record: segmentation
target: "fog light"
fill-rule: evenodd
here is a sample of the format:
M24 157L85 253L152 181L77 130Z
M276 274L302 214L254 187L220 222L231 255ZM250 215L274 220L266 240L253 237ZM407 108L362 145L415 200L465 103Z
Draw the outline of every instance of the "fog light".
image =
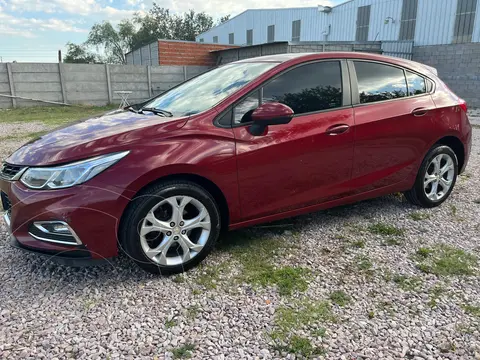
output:
M29 234L33 237L38 240L62 244L75 245L81 245L82 243L71 227L67 223L63 221L39 221L32 224L29 229Z
M55 223L52 227L52 228L54 232L63 233L70 233L69 227L66 225L59 223Z

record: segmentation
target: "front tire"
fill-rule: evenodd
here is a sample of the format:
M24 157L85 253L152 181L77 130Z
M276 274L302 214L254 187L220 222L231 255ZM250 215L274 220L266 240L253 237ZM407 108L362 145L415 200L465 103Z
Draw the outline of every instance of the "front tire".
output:
M120 244L124 252L135 261L138 266L151 273L158 274L168 274L184 272L201 262L211 251L219 235L221 221L218 207L213 198L204 188L192 182L186 181L168 181L150 187L135 198L127 209L122 221L119 232Z
M430 208L438 206L444 202L450 195L455 185L458 174L458 160L453 150L448 146L437 144L430 150L424 159L420 168L413 188L406 192L404 194L408 201L415 205L421 206L426 208Z

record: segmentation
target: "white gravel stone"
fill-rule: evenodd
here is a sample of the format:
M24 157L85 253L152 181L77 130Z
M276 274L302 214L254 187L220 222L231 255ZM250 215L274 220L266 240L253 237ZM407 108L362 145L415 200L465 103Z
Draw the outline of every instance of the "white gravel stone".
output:
M345 307L333 306L339 322L319 324L328 330L324 338L320 339L304 331L298 333L308 337L313 344L324 344L329 359L475 359L480 355L480 319L462 310L461 304L480 305L480 278L476 276L440 278L422 273L416 266L412 256L419 247L429 247L443 242L480 256L480 205L473 201L480 199L480 129L474 129L474 143L467 173L460 177L450 199L439 208L427 210L415 208L397 196L389 196L288 220L294 226L275 233L296 246L289 255L280 255L275 258L276 265L304 266L312 270L305 296L313 301L327 299L333 290L342 290L353 298ZM260 289L231 283L228 278L220 280L215 289L193 292L202 270L196 269L186 274L184 283L173 282L172 277L156 277L145 273L123 257L113 261L112 266L75 269L54 264L32 254L26 254L8 246L5 226L2 221L0 231L0 358L93 359L173 359L173 348L195 343L192 359L295 359L294 355L279 352L270 346L267 330L273 328L277 307L295 302L295 297L280 297L274 288ZM383 237L356 230L378 222L388 223L404 229L405 234L399 246L385 246ZM393 282L384 279L387 273L417 276L423 281L417 290L405 291ZM357 256L369 257L375 271L369 276L361 274L351 266ZM0 146L0 159L22 143L14 142ZM216 251L206 262L211 265L220 264L227 256ZM442 286L445 291L437 297L434 308L429 305L434 286ZM22 124L22 131L26 133L44 130L37 124ZM408 214L417 211L431 215L427 220L415 221ZM355 248L348 245L355 240L364 240L365 248ZM271 230L259 228L260 238L274 234ZM15 130L0 124L0 132ZM191 310L194 304L199 308L194 314Z

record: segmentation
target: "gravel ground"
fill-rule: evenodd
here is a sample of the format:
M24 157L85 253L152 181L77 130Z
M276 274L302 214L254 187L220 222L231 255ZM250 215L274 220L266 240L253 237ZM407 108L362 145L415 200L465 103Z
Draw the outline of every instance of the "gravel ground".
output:
M209 257L203 266L178 277L155 277L142 272L126 258L115 259L109 266L78 269L63 267L9 247L3 222L0 232L0 358L13 359L30 358L167 359L191 356L195 359L296 358L289 351L330 359L480 359L480 280L476 259L480 254L480 130L475 128L473 150L466 174L460 177L450 199L440 207L432 210L419 209L410 205L400 196L389 196L292 219L271 226L233 232L221 239L221 245L240 238L240 247L221 247ZM282 295L278 287L238 276L253 266L246 261L236 261L236 257L258 256L258 247L273 241L280 250L264 250L278 270L290 266L308 271L308 275L298 278L297 284L304 282L307 286L297 288L292 295ZM464 275L439 274L420 265L430 261L430 249L438 249L438 244L445 244L456 250L461 264L445 259L440 265L450 269L470 261L469 271ZM18 141L1 145L0 159L19 146ZM272 334L285 332L289 335L278 343ZM23 124L25 133L42 130L30 127L39 125ZM323 304L327 311L311 310L317 304ZM294 316L286 317L286 308Z

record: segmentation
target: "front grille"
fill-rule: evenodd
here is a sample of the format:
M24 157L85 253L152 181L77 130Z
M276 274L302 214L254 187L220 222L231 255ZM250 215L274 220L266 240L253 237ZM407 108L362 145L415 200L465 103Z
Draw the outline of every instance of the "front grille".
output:
M19 166L6 163L3 163L3 164L0 170L0 178L7 180L18 180L18 178L25 169L25 167L23 166Z
M1 193L0 191L0 195L3 209L7 212L11 210L12 205L7 195L2 191Z

